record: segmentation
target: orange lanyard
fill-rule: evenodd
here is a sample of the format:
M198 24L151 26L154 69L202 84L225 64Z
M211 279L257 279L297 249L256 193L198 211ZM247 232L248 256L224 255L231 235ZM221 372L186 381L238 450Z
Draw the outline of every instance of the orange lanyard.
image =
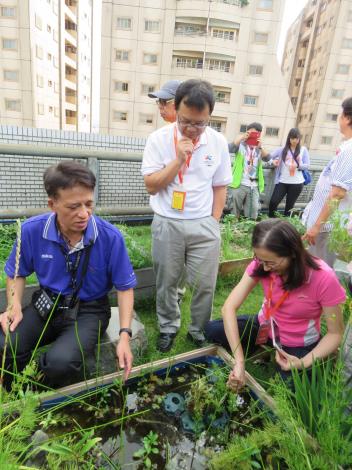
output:
M185 161L185 165L183 168L183 172L181 169L178 173L178 176L180 184L183 184L183 176L185 173L187 168L189 168L191 160L193 154L191 153L190 153L187 158L186 163ZM174 131L174 144L176 156L177 156L177 145L178 141L177 136L177 127L175 124ZM193 142L194 146L197 145L198 141L199 141L199 137Z
M273 315L283 303L288 296L290 292L285 291L280 298L273 307L272 305L272 301L273 287L274 281L271 277L269 289L269 294L268 294L266 307L264 311L264 315L266 320L269 320L272 315L273 317Z

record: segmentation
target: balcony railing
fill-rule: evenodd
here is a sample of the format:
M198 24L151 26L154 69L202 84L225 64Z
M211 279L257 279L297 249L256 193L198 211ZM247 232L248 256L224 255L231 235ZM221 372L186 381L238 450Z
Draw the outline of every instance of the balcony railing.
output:
M225 31L216 29L208 32L206 30L202 31L203 30L189 29L175 29L175 36L188 37L205 37L210 38L227 40L234 41L238 41L239 30L229 31Z
M225 61L213 59L206 59L203 65L203 59L199 58L176 58L176 61L174 61L174 65L178 68L184 68L199 69L212 70L229 73L233 71L232 62L230 61Z

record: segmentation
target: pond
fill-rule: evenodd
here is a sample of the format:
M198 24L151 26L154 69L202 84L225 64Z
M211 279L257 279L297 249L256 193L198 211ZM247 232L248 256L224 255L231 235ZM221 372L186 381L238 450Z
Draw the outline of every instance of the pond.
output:
M226 385L229 368L220 358L207 355L179 363L132 379L125 385L117 380L96 390L77 397L74 403L65 405L54 415L49 412L47 422L41 424L49 438L57 438L71 432L73 428L81 431L95 429L94 436L101 439L95 450L95 468L129 468L138 469L149 468L173 470L191 469L198 470L207 468L206 462L212 454L224 449L229 441L236 435L244 436L254 429L259 429L262 424L262 409L257 405L258 399L249 389L237 394L229 390ZM56 402L47 401L45 407L56 406Z

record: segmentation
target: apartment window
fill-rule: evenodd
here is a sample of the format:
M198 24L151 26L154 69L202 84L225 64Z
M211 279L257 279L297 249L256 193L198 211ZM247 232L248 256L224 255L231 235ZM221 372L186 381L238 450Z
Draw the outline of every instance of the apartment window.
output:
M19 71L15 70L4 70L3 73L3 77L5 81L19 82Z
M147 95L154 92L156 87L154 85L142 84L141 87L141 94L143 95Z
M156 54L144 53L143 58L143 63L146 64L157 64L157 56Z
M218 90L215 89L214 91L215 95L215 100L216 102L225 103L230 103L231 92L230 91L226 91Z
M227 40L234 40L234 31L222 29L213 29L212 31L212 35L213 37Z
M52 55L53 54L49 53L47 55L47 60L50 61L52 60Z
M43 59L43 48L37 45L36 46L36 57L39 59Z
M60 108L56 107L54 109L54 115L55 117L59 117L60 113L59 115L59 109Z
M129 60L129 51L125 50L115 50L115 60L123 62L128 62Z
M331 97L333 98L337 98L342 99L344 96L345 90L343 89L332 89L331 92Z
M244 95L243 105L253 106L257 106L258 98L258 96L248 95Z
M247 125L245 124L241 124L240 127L240 131L238 132L242 133L245 133L247 130Z
M39 103L37 105L37 111L38 115L44 115L44 105L45 104Z
M297 66L300 67L304 67L305 63L305 60L303 59L299 59L298 62Z
M5 109L9 111L13 111L20 112L21 110L21 100L17 100L9 99L5 98Z
M342 43L342 48L352 49L352 39L350 38L343 38Z
M15 18L16 16L16 8L14 7L1 7L1 16L4 17L11 18Z
M340 74L348 74L349 72L350 65L346 64L338 64L337 69L337 73Z
M159 32L160 30L160 21L146 20L145 21L145 32Z
M231 69L231 63L230 61L226 61L214 59L207 59L205 63L205 68L211 70L216 70L229 73Z
M141 113L139 116L139 123L145 125L152 125L153 123L153 115L149 114L145 114Z
M128 82L116 81L115 81L114 85L114 90L117 92L121 92L128 93L129 89L129 84Z
M17 41L18 40L14 39L3 38L2 41L2 48L5 50L17 50Z
M179 68L193 68L202 69L203 67L203 59L201 58L194 58L180 57L176 57L176 67Z
M48 87L52 87L52 81L50 80L48 80Z
M292 105L296 105L297 103L298 97L292 97L291 100Z
M296 79L295 82L295 86L298 87L299 87L301 83L301 79Z
M309 118L310 123L311 122L313 117L313 113L310 113Z
M59 93L60 87L59 88L59 84L58 82L54 82L54 93Z
M42 30L42 20L40 16L39 15L35 15L35 26L40 30Z
M44 86L44 80L43 76L39 75L36 76L37 87L43 88Z
M273 0L260 0L259 3L258 8L261 9L272 10L273 6Z
M266 136L277 137L279 134L279 128L275 127L266 127L266 131L265 134Z
M212 118L209 123L209 127L210 127L218 132L225 132L226 126L226 120L222 119Z
M49 113L53 113L54 108L52 107L54 106L49 106Z
M53 31L53 40L56 42L58 42L58 32L55 28Z
M132 20L131 18L123 17L118 17L117 20L117 29L122 30L131 30L132 28Z
M122 122L126 122L127 120L127 112L118 111L114 110L113 113L113 120L115 121Z
M264 33L256 32L254 34L254 42L260 44L266 44L268 41L268 33Z
M249 65L249 75L262 75L263 73L263 66L261 65Z
M327 113L326 115L326 119L327 121L331 121L336 122L338 117L338 114L332 113Z
M55 68L59 68L59 61L57 57L55 55L53 59L53 64Z
M324 145L331 145L332 143L333 137L331 136L322 136L321 139L321 144Z

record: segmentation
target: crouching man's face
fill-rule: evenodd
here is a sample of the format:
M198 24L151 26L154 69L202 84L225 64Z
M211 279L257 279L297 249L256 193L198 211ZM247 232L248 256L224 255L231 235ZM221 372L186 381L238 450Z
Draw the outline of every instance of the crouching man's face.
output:
M94 192L90 189L81 185L79 185L72 188L63 189L59 189L55 198L49 198L48 205L52 211L56 213L58 222L60 229L64 235L82 234L87 227L88 223L93 211L94 201Z

